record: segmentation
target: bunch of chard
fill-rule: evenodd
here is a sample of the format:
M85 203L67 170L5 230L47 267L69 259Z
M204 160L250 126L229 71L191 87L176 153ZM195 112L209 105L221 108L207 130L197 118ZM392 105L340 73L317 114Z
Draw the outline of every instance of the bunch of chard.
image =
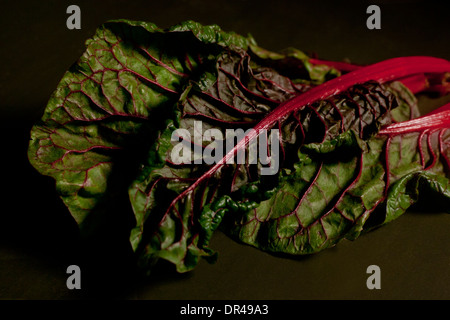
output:
M208 246L215 230L220 229L234 239L267 251L297 255L314 253L334 245L343 239L356 239L360 234L393 220L421 199L430 198L444 211L450 207L449 177L450 103L428 114L420 117L416 94L446 95L449 91L450 61L429 57L404 57L387 60L368 66L314 59L295 48L277 53L258 47L254 39L191 21L163 30L150 23L119 20L105 23L86 44L86 52L65 74L49 101L42 118L32 129L29 150L29 160L39 172L55 178L57 191L85 236L109 227L110 219L118 219L141 266L148 271L160 258L172 262L180 273L192 270L201 256L213 262L217 253ZM126 199L133 217L115 213L117 202ZM228 130L245 132L225 149ZM175 162L172 155L181 147L190 162ZM257 158L251 156L255 140L263 146ZM265 170L276 162L276 169L267 175Z

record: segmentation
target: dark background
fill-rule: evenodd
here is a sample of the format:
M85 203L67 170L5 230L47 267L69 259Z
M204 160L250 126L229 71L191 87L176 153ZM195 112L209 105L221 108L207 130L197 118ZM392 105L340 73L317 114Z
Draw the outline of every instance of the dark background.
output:
M167 27L185 20L195 20L205 24L218 24L223 30L253 35L259 45L273 51L294 47L324 59L337 60L348 59L355 63L366 64L398 56L426 55L450 59L448 21L448 9L442 2L424 1L252 1L248 0L208 1L143 1L11 1L2 4L0 15L0 72L1 179L2 183L0 218L0 299L95 299L100 298L135 299L450 299L450 260L449 243L450 217L443 213L410 211L399 219L352 242L346 241L331 249L310 257L292 259L274 256L234 242L219 232L214 236L211 247L219 251L219 261L212 265L202 261L194 271L187 274L176 274L164 266L158 267L149 279L143 279L135 272L127 245L110 239L102 239L93 244L78 241L76 225L55 193L53 181L38 174L28 163L26 153L31 125L40 117L50 96L63 74L84 51L84 41L92 36L97 26L110 19L124 18L154 22L161 27ZM71 264L81 265L83 289L72 291L66 288L66 267ZM66 25L66 7L74 3L81 7L82 30L67 30ZM378 4L381 8L381 30L367 30L366 25L368 4ZM381 290L370 290L366 287L367 267L374 264L381 268ZM436 100L420 97L421 109L432 109L449 98Z

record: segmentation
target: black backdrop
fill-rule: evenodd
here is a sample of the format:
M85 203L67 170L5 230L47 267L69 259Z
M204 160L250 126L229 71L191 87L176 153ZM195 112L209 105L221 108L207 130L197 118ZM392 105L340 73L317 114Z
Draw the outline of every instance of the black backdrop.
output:
M148 280L135 276L127 245L110 239L101 239L95 245L78 242L76 227L69 214L55 193L53 181L36 173L27 162L26 153L30 127L40 117L49 97L65 71L84 52L84 41L94 33L96 27L107 20L119 18L150 21L161 27L167 27L184 20L195 20L205 24L218 24L225 30L246 34L251 33L259 45L274 51L289 47L294 47L330 60L348 59L356 63L365 64L399 56L426 55L450 59L448 21L448 10L442 2L424 1L256 1L248 0L206 1L199 0L131 1L12 1L2 4L0 15L1 71L0 98L2 205L0 216L0 299L75 299L98 298L149 299L450 299L449 245L450 216L439 212L410 212L388 225L364 236L354 242L344 241L336 247L311 257L296 259L276 257L234 242L219 232L213 239L211 246L219 251L219 261L212 266L203 261L192 273L178 275L161 266ZM82 290L71 291L66 288L66 267L71 264L80 264L82 272ZM66 7L75 3L81 7L81 30L67 30L66 25ZM366 268L373 264L381 267L382 290L369 290L366 286ZM368 4L378 4L381 9L381 30L368 30L366 26ZM421 97L422 109L430 109L449 99L431 100Z

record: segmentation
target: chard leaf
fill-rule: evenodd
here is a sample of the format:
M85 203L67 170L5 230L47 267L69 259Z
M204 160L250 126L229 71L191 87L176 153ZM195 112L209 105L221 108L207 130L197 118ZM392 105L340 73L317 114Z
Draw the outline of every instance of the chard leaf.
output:
M394 183L388 194L386 202L386 212L384 220L381 224L385 224L399 217L411 206L419 201L419 196L431 200L444 204L442 208L450 213L448 209L450 206L450 180L442 176L431 171L416 171L406 175Z
M450 135L448 130L429 131L392 136L374 135L362 140L363 135L354 133L355 125L351 130L320 143L303 144L299 152L304 152L294 166L294 170L285 175L281 175L279 186L272 197L261 202L259 206L240 215L233 216L229 215L224 231L240 241L267 251L297 255L315 253L332 246L344 239L355 240L360 234L397 218L421 198L426 200L435 199L441 210L448 210L449 193L448 189L450 181L447 176L449 171L448 148ZM399 105L389 113L393 121L405 121L419 112L416 103L411 104L411 96L394 83L391 87Z
M169 161L157 168L151 160L130 189L130 196L138 222L131 239L144 267L160 258L167 259L176 265L178 271L183 272L192 269L200 256L214 256L214 251L208 247L211 234L221 225L223 231L238 240L265 250L295 254L313 253L333 245L344 238L357 238L375 207L381 202L386 188L383 148L387 139L375 137L379 128L392 122L392 111L396 109L396 121L417 112L417 104L411 102L407 89L396 83L386 86L372 82L355 86L343 94L300 110L279 121L283 166L278 176L263 176L258 173L259 165L251 163L226 165L200 183L196 184L211 166L200 165L175 166ZM225 74L226 78L212 86L194 85L179 104L179 117L176 122L178 128L187 129L191 138L194 134L192 120L201 118L206 129L212 128L224 130L246 121L253 124L251 115L263 115L265 108L270 110L273 100L266 100L266 107L259 109L264 94L286 99L285 95L273 95L270 90L248 94L257 75L243 70L251 64L242 62L243 55L233 63L240 68L224 68L230 60L228 53L226 59L219 59L217 66L218 80ZM169 147L159 159L170 159L170 153L173 149ZM241 77L229 77L228 70L235 70ZM168 139L175 127L171 126L165 134ZM239 79L248 79L244 86ZM170 194L165 203L160 201Z
M108 218L98 216L115 206L102 209L107 203L112 204L118 193L125 192L139 165L139 160L158 137L158 131L165 127L163 119L172 118L174 107L190 78L194 77L228 46L240 46L244 49L248 44L248 39L232 33L226 33L214 26L203 26L188 21L165 32L151 23L119 20L109 22L100 27L92 38L86 41L86 51L79 60L66 72L49 101L42 118L32 129L28 155L31 163L41 173L55 178L57 191L77 222L82 226L82 230L95 229L96 223Z

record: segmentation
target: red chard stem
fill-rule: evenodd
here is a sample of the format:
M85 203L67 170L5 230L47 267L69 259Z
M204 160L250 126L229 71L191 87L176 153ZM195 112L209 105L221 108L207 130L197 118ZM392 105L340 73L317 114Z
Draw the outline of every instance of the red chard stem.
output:
M303 108L317 101L326 99L342 92L357 84L373 81L383 83L400 79L419 74L437 74L450 73L450 62L444 59L422 56L394 58L367 66L358 68L339 77L326 82L281 104L255 126L253 130L241 140L216 164L198 179L188 188L174 199L169 207L169 210L182 198L214 174L219 169L237 154L238 150L245 148L250 142L260 134L261 130L267 130L274 126L276 123L292 112ZM433 118L435 126L443 125L443 116L438 116ZM450 112L445 114L448 118ZM382 131L386 134L390 131Z

